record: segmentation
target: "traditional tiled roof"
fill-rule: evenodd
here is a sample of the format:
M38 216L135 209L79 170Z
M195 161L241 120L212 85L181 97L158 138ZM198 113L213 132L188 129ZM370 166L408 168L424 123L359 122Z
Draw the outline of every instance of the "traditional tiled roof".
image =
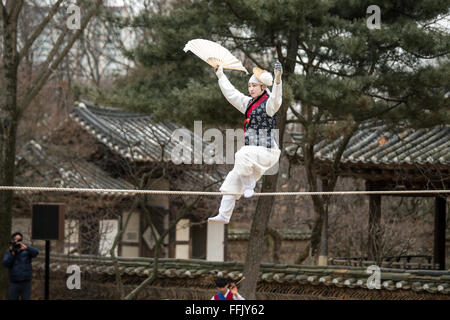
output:
M157 122L148 114L135 113L113 108L101 107L97 107L87 101L77 102L70 116L99 141L128 160L133 161L141 161L146 162L161 161L163 148L164 150L163 161L171 161L171 153L177 142L171 139L172 133L176 130L182 130L187 135L191 137L192 147L194 144L194 140L203 145L201 137L195 136L192 131L168 121Z
M133 185L119 178L114 178L100 168L93 164L82 159L73 159L67 155L66 151L53 145L51 149L44 143L38 143L31 139L21 150L17 158L18 163L24 161L32 168L31 172L25 172L18 174L16 180L18 185L53 187L78 188L124 189L134 189Z
M428 256L422 256L421 260L419 258L408 260L410 259L402 259L402 257L398 257L384 258L382 263L380 265L381 267L401 269L409 270L414 269L427 270L439 269L439 264L432 263L432 257L426 258ZM332 265L367 267L377 263L366 258L355 259L353 258L329 258L329 264Z
M353 289L367 289L367 280L369 276L365 268L344 266L328 266L324 267L318 266L267 264L262 263L260 269L259 282L266 283L275 283L281 286L302 285L332 286ZM450 271L424 270L405 270L381 268L381 290L397 291L406 290L412 290L416 292L423 292L450 295ZM205 276L218 276L225 277L235 280L241 278L244 266L244 262L214 262L202 260L166 259L160 258L158 262L158 278L200 279ZM82 272L93 273L113 276L115 271L112 259L107 257L91 256L85 255L75 256L59 255L52 255L50 267L52 271L66 270L67 265L74 264L78 265ZM118 258L119 269L122 275L148 277L152 270L154 259L150 258ZM37 270L43 270L45 261L41 258L34 260L33 267Z
M444 166L448 168L450 165L450 125L442 126L426 129L407 129L399 133L395 133L389 130L386 124L378 121L376 122L369 122L361 124L357 132L354 134L344 152L341 162L349 164L371 164L383 166L384 165L427 165ZM314 150L316 159L329 162L332 161L342 141L343 137L331 141L324 139L314 146ZM302 160L302 149L296 146L302 139L302 134L298 133L291 133L293 145L286 148L287 153L291 156L295 155Z
M161 153L164 148L164 161L171 161L171 152L178 142L171 140L172 134L175 130L181 130L185 136L191 137L191 147L196 143L202 145L202 149L207 144L191 131L168 121L158 122L153 120L152 115L131 112L113 108L101 107L94 106L91 102L83 100L82 102L78 102L69 116L98 141L109 148L113 152L117 153L121 156L129 161L146 162L157 162L161 161ZM183 174L181 178L187 182L193 184L193 188L211 184L222 181L226 175L226 171L222 168L216 168L212 172L205 171L203 166L199 171L193 166L183 169ZM218 190L218 185L211 187ZM189 149L193 152L192 148Z
M306 240L310 239L311 235L311 231L294 230L288 229L284 229L282 230L277 230L280 234L282 239L285 240ZM246 229L228 229L228 240L248 240L250 236L250 230Z

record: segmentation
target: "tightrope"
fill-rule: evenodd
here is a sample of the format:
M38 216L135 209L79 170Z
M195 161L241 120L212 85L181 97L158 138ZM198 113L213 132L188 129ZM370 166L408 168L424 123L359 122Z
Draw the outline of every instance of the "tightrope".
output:
M164 190L150 190L128 189L107 189L85 188L69 188L47 187L15 186L0 186L0 191L7 191L5 190L28 192L36 192L40 191L49 192L60 192L83 193L96 193L119 194L142 194L165 195L188 195L192 196L196 195L209 196L238 195L233 193L212 192L198 191L186 191ZM254 193L254 196L297 196L320 195L360 195L379 194L383 195L390 194L449 194L450 190L391 190L387 191L336 191L304 192L280 192Z

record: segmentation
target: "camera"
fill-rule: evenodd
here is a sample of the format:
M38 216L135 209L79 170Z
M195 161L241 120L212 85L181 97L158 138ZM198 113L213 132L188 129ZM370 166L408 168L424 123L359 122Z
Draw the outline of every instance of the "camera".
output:
M10 244L12 247L12 251L16 253L18 253L20 251L21 247L21 246L20 242L17 242L11 241Z

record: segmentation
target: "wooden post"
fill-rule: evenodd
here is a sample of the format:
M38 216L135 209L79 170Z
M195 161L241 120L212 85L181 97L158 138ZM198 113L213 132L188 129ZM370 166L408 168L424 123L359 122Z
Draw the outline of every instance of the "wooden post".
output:
M207 225L206 254L206 261L225 261L225 256L224 247L226 239L225 238L225 224L209 223Z
M49 284L50 276L50 240L46 240L45 243L45 272L44 291L44 300L49 300L49 294L50 288Z
M446 198L438 196L435 199L435 208L434 231L434 264L438 264L440 270L445 270L446 250Z
M368 240L368 259L374 261L378 261L379 252L380 240L381 242L380 234L381 212L381 195L377 194L370 194L369 197L369 217ZM368 190L375 190L373 185L369 181L367 184Z

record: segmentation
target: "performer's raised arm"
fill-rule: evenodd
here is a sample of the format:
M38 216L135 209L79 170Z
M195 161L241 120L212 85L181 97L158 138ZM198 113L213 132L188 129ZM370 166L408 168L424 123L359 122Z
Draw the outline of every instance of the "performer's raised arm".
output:
M282 66L281 64L278 60L275 64L274 71L275 77L275 81L273 85L271 94L267 102L266 107L266 112L269 116L273 117L275 114L279 109L282 103L282 87L281 76L283 71L282 70Z
M231 104L242 113L244 114L246 110L248 103L252 98L243 94L235 88L224 74L222 66L219 66L216 73L218 80L219 86L223 94L230 104Z

